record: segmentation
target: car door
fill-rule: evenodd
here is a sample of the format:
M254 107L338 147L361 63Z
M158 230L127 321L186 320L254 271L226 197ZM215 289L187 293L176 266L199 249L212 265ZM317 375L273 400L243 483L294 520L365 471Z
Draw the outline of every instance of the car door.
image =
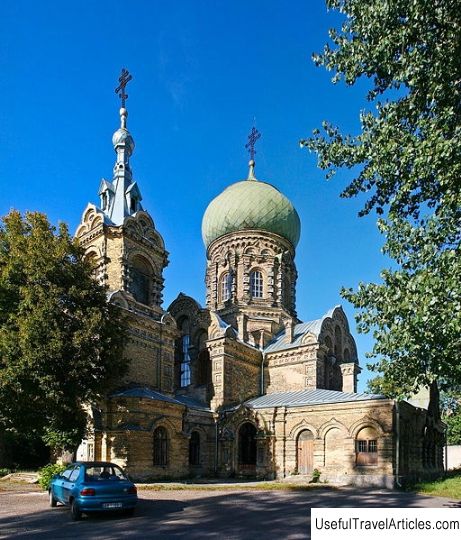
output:
M68 478L64 480L62 488L63 488L63 499L66 504L68 503L74 487L79 477L80 471L80 466L75 466L71 472Z
M69 478L75 466L72 466L68 468L52 482L52 489L54 497L61 502L64 502L63 488L64 482L68 481Z

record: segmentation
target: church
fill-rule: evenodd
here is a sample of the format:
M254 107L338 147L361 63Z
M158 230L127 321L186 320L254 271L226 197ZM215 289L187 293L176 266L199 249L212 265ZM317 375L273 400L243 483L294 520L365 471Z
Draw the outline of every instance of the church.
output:
M95 279L108 287L108 300L122 309L129 329L124 354L129 360L129 371L105 399L89 407L90 427L77 452L77 459L106 460L118 463L135 479L146 480L217 476L280 479L296 475L344 484L391 486L405 477L443 469L443 427L436 405L418 406L377 395L357 393L357 378L360 371L356 345L343 309L336 305L314 320L303 322L296 313L296 249L302 226L294 204L271 184L256 177L253 145L260 134L254 128L249 138L250 161L247 177L230 185L210 202L203 215L202 233L206 255L206 305L181 292L167 309L162 306L163 272L168 263L168 252L160 232L156 229L153 217L143 207L140 187L134 179L130 163L135 144L127 126L124 86L131 76L124 70L117 91L121 91L120 125L111 139L116 156L112 180L102 180L99 187L99 204L88 204L75 234L93 265Z

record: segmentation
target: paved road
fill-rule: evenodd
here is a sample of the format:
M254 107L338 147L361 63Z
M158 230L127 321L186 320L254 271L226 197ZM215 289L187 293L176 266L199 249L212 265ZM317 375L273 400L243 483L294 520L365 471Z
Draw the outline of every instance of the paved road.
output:
M310 507L461 507L461 501L380 490L343 488L339 490L289 491L191 491L139 491L140 500L135 517L129 518L113 515L94 515L79 522L72 522L67 508L59 506L54 509L49 508L47 496L44 492L28 493L0 492L0 538L55 539L67 538L102 539L169 539L182 538L193 539L230 539L241 540L252 539L277 540L286 539L290 540L310 538Z

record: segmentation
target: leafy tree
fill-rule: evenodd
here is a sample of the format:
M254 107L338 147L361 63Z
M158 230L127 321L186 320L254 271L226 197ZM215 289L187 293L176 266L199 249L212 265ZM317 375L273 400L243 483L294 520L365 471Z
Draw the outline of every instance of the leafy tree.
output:
M461 445L461 389L458 387L453 390L442 393L441 400L442 418L447 427L447 443L453 445Z
M61 224L57 232L42 213L28 213L23 217L17 210L4 217L0 229L0 432L16 434L20 437L39 437L50 447L56 449L75 449L85 431L86 417L84 405L97 399L109 387L112 379L124 373L126 361L122 357L123 327L118 309L107 302L105 289L92 278L92 267L83 260L83 250L70 236L65 226Z
M360 214L365 215L374 210L385 217L378 220L378 226L386 239L383 250L398 263L398 268L381 272L382 283L360 284L357 291L343 290L343 295L361 310L357 316L359 332L374 332L375 344L369 357L379 359L373 369L382 373L382 386L389 395L407 396L420 386L440 382L447 386L461 382L459 355L461 348L461 41L461 3L457 0L328 0L327 5L346 15L341 30L330 30L332 45L325 46L323 54L313 56L317 64L335 72L333 80L354 84L361 76L369 79L370 87L367 97L374 110L363 111L360 116L361 132L357 135L343 134L338 127L326 122L301 144L317 153L320 165L330 178L341 166L352 169L358 173L342 194L344 198L366 193L368 197Z

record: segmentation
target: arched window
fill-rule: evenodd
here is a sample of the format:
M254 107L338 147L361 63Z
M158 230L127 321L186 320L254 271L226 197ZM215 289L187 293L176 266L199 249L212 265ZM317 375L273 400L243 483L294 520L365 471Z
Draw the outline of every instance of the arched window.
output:
M197 358L197 364L195 372L196 374L196 383L199 385L203 385L207 384L210 380L210 355L208 350L206 346L206 342L208 338L208 334L204 331L199 334L197 341L197 346L199 352Z
M257 270L250 272L250 292L252 298L263 298L263 276L261 272Z
M239 432L239 464L244 465L256 465L256 429L254 425L248 422L246 422L240 427Z
M371 427L366 427L361 429L356 438L356 464L359 466L373 466L378 464L378 437L375 429Z
M98 279L99 272L98 267L98 258L96 253L95 252L91 252L85 255L85 260L91 267L91 273L92 277L96 280Z
M130 199L130 211L131 213L135 213L137 210L138 204L137 206L137 201L136 197L133 197L133 195Z
M159 427L154 430L153 436L153 465L163 467L167 466L168 460L168 443L167 432L164 427Z
M108 206L108 195L107 191L105 191L101 193L101 206L102 210L106 210Z
M200 436L197 431L193 431L190 438L189 445L189 465L196 466L200 465Z
M150 300L150 294L152 271L150 264L142 257L135 257L132 262L130 270L131 276L131 280L130 291L138 302L145 304L149 304Z
M232 272L227 272L222 275L220 282L220 298L221 302L225 302L230 299L232 294L233 276Z
M180 386L183 387L189 386L191 382L190 351L190 326L187 318L182 321L181 327L182 336L181 341L181 361L180 382Z

